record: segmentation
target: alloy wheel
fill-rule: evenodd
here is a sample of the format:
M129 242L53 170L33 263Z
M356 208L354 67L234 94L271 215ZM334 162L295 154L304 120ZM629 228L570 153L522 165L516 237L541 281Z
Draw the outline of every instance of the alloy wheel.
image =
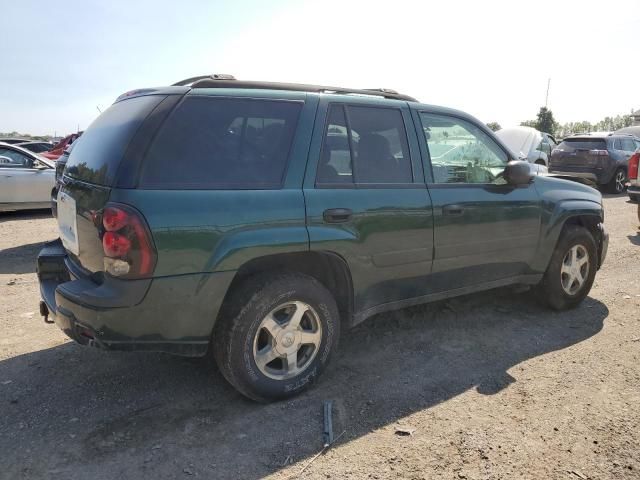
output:
M625 173L621 170L616 173L615 180L615 188L617 193L620 193L624 191Z
M272 310L262 321L255 335L253 346L253 356L257 367L265 376L277 380L284 380L294 377L302 372L309 366L316 356L319 350L322 338L322 326L318 314L309 304L299 301L293 301L279 306Z
M561 268L561 282L563 290L570 295L574 295L579 292L586 281L589 273L590 264L589 259L589 255L586 249L583 245L578 244L571 247L564 257Z

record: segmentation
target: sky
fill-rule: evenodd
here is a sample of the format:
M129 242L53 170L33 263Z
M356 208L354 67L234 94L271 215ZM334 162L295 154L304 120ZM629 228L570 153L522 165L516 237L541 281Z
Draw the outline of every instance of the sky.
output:
M569 0L507 1L339 1L239 0L124 1L62 0L52 3L41 0L3 1L0 38L3 66L0 70L0 132L61 135L85 128L120 95L130 89L167 85L192 76L213 73L229 73L239 79L311 83L360 88L391 88L415 97L422 102L464 110L485 122L498 121L504 128L534 118L545 101L547 82L551 78L548 105L559 123L587 120L592 122L640 108L640 61L638 44L640 32L640 0L578 1Z

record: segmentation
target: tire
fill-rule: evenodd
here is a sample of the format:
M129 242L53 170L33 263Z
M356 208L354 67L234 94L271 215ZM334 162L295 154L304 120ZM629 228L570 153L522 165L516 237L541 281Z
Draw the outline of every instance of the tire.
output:
M563 230L542 280L536 289L538 298L552 308L556 310L565 310L574 308L581 303L588 294L594 281L598 263L596 243L591 233L583 227L568 224ZM571 278L573 274L568 264L572 260L571 253L575 248L577 253L576 266L582 259L581 255L587 254L587 270L582 267L576 267L584 281L577 289L578 277L571 283Z
M258 402L266 402L292 397L309 387L321 374L338 344L340 328L339 313L333 296L319 281L306 275L295 273L284 273L250 278L232 295L215 327L212 342L214 358L224 377L243 395ZM292 326L298 312L302 315L297 328ZM312 343L303 343L307 339Z
M615 172L611 180L607 185L607 189L609 193L618 194L623 193L625 189L626 177L626 171L622 168L618 168Z
M535 161L535 165L536 164L544 166L547 166L546 162L543 159L539 159Z

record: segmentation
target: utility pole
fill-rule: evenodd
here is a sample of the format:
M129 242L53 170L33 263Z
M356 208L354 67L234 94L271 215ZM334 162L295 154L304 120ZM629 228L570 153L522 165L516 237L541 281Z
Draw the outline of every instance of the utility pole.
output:
M545 108L547 108L548 104L548 100L550 85L550 81L551 79L549 77L548 81L546 94L545 101Z

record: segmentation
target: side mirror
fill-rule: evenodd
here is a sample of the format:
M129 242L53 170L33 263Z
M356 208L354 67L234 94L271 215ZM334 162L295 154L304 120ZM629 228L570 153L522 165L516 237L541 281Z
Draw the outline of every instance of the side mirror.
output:
M49 167L47 165L40 163L36 163L34 167L37 170L47 170Z
M504 177L508 184L515 185L524 185L530 183L534 176L531 170L529 162L518 160L508 162L504 172Z

